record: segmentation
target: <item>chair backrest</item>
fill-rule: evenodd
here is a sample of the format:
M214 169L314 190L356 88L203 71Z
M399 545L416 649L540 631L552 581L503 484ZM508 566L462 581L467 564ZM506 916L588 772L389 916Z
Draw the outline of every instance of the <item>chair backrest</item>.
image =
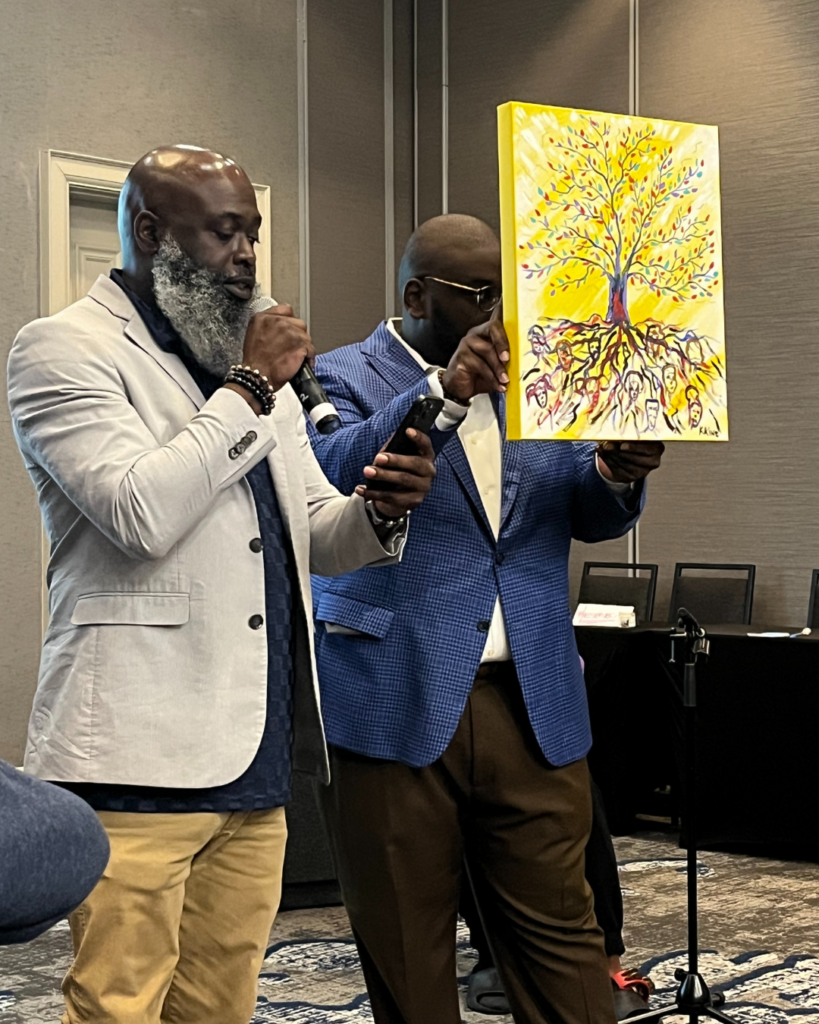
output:
M819 569L814 569L812 573L808 610L807 627L812 629L819 628L819 602L817 599L817 592L819 589Z
M658 566L654 564L635 563L584 562L578 603L610 604L631 606L635 607L635 615L638 622L652 621Z
M676 622L679 608L684 607L702 624L750 624L751 620L755 573L755 565L745 564L676 563L669 613L669 622Z

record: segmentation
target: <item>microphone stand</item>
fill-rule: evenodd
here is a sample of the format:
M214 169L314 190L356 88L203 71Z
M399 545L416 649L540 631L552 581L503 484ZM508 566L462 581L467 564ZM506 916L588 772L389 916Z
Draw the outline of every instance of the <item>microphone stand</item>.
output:
M675 977L679 984L674 1003L627 1018L630 1024L640 1024L658 1021L667 1016L687 1015L691 1024L702 1016L728 1024L738 1023L719 1009L726 1002L722 992L711 992L699 971L698 956L697 793L697 658L708 658L709 644L705 631L690 612L680 607L676 631L671 633L672 649L670 661L674 662L674 640L684 640L683 711L685 782L683 810L687 852L688 970L680 968L675 971Z

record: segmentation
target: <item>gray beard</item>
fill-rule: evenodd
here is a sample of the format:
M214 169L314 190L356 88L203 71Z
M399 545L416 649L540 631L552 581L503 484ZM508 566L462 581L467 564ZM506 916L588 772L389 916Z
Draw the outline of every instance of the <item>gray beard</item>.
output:
M227 275L210 271L194 262L171 236L166 236L160 243L152 268L154 294L157 304L185 343L198 365L215 376L224 378L231 366L241 362L246 331L252 315L251 302L232 298L223 288Z

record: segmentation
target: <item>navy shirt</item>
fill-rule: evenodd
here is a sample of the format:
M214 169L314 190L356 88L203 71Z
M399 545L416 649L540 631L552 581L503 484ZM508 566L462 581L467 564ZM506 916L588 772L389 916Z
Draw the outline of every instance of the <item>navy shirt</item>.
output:
M293 558L267 461L263 459L245 475L253 493L259 522L260 536L252 546L255 551L260 540L265 579L265 619L268 647L267 714L261 743L251 764L241 776L228 784L204 789L178 789L86 783L61 784L84 798L96 810L169 813L202 811L219 812L268 809L286 804L290 798L293 707L292 682L293 595L295 584L292 573ZM223 382L198 366L183 341L161 311L146 304L125 286L119 271L113 270L110 277L126 292L159 347L180 356L207 400Z

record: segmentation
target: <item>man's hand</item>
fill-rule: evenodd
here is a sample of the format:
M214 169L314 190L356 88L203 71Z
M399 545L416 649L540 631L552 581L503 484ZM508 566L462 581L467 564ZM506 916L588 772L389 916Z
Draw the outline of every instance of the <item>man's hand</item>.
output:
M257 313L251 319L245 336L243 362L266 376L277 391L294 377L306 359L314 361L315 351L305 322L294 317L292 306L281 304Z
M665 446L662 442L654 441L643 442L629 441L622 442L606 441L597 446L596 455L601 473L610 481L620 483L632 483L645 477L652 471L659 467Z
M373 501L378 514L390 519L398 518L411 511L421 503L429 491L436 473L433 448L428 437L417 430L409 429L406 435L414 441L419 452L418 456L402 456L381 451L376 457L372 466L365 467L363 472L369 483L356 487L356 493L365 499ZM381 482L392 484L397 488L393 491L385 491L378 488Z
M487 323L474 328L462 339L443 375L442 384L445 392L465 402L480 393L505 392L509 381L506 366L510 357L510 348L501 317L501 304L498 304Z

